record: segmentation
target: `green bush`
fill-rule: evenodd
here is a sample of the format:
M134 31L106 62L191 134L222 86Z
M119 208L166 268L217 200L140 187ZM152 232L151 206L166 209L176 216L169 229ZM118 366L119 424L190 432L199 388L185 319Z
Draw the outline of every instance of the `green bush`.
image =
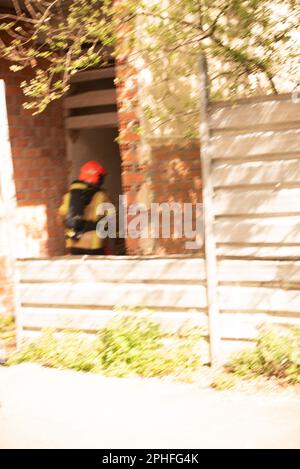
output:
M246 350L234 355L226 367L227 371L243 378L253 378L261 376L269 377L275 377L289 383L300 383L300 328L294 328L286 329L273 326L268 328L263 328L260 333L255 348L250 350Z
M23 348L10 356L7 363L9 365L19 364L25 362L36 362L45 366L74 369L80 371L90 371L96 367L98 358L93 346L92 342L81 334L77 333L72 333L66 332L62 337L57 337L54 330L45 330L40 337L36 340L25 344Z
M99 331L97 339L97 345L103 369L109 374L120 376L134 372L141 374L148 366L148 362L157 359L158 353L160 346L160 338L161 334L159 325L147 319L136 318L129 316L123 318L111 321L107 326Z
M30 361L39 363L46 366L73 369L83 371L100 371L107 375L121 377L131 375L137 375L145 377L155 377L167 375L181 375L195 370L200 364L200 357L197 349L199 342L199 336L188 337L178 343L172 340L169 346L165 342L159 325L146 317L142 318L131 316L126 316L111 321L99 331L95 339L78 332L66 332L59 337L53 330L44 331L40 338L33 342L26 344L23 349L12 355L8 361L9 365Z

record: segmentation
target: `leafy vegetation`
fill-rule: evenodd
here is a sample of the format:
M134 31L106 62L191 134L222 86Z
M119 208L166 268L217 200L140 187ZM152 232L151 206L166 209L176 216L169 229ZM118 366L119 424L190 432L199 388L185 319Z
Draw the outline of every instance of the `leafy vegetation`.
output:
M67 1L29 0L24 3L14 0L15 14L0 14L2 34L0 49L2 55L12 62L12 70L17 71L29 67L33 72L33 76L23 83L24 92L28 99L27 106L37 112L43 111L50 102L62 96L69 88L70 77L79 70L106 64L112 55L140 70L143 84L151 88L152 97L144 100L144 115L152 124L152 130L169 120L182 121L186 134L193 136L193 118L197 122L199 97L197 91L198 61L200 54L206 57L212 95L219 98L255 92L277 92L282 85L293 79L296 87L298 78L298 52L297 33L299 25L300 9L298 0L188 0L166 1L124 0L116 2L112 0L85 0Z
M25 343L22 349L10 355L7 364L14 365L25 362L35 362L44 366L88 372L100 372L108 376L123 377L130 376L153 377L173 376L185 382L194 382L195 373L201 365L200 342L203 338L203 330L184 328L177 337L164 335L159 324L147 316L139 317L133 313L127 316L120 316L109 322L93 337L78 331L58 333L54 330L46 329L39 338L34 341ZM242 380L251 380L263 377L277 379L280 384L300 384L300 328L294 327L289 328L264 326L260 332L255 348L242 351L233 355L228 363L222 369L212 374L211 387L220 391L232 389ZM14 323L12 318L0 317L0 339L11 341L14 336Z
M234 388L237 383L237 378L233 375L223 372L220 372L216 373L211 383L211 387L219 391L223 391L228 390Z
M288 330L278 327L269 327L261 330L255 349L246 350L234 355L225 368L228 373L240 378L251 379L263 376L267 378L274 377L285 383L292 384L300 383L300 329L295 327Z
M167 375L185 376L196 369L200 364L200 359L198 351L199 336L193 335L184 339L179 344L173 341L168 345L165 341L159 325L148 318L139 318L130 316L114 319L100 330L94 339L78 332L66 332L59 337L53 330L46 330L39 339L25 345L23 349L12 355L8 361L9 366L25 362L36 362L49 367L67 368L82 371L89 371L102 372L106 375L120 377L135 375L146 377L159 377Z
M14 344L15 340L15 326L14 319L12 316L6 315L0 315L0 342L3 341L7 346Z

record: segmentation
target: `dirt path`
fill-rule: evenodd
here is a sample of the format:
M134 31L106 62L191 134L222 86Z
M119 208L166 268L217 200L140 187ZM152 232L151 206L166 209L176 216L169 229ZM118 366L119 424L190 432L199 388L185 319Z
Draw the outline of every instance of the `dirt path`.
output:
M0 368L0 448L187 448L300 448L300 399L292 395L248 395L233 391L219 392L208 389L202 389L197 385L189 385L165 381L154 380L105 378L95 374L83 374L70 371L60 371L27 364L11 368Z

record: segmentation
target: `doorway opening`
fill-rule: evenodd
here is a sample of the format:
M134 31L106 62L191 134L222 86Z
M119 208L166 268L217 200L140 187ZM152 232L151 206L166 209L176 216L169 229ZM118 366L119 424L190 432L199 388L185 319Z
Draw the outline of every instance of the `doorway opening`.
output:
M115 73L115 67L111 66L106 68L81 72L74 76L69 94L64 100L65 116L65 126L67 130L67 156L70 163L69 183L78 178L80 167L89 160L96 160L104 167L108 174L105 181L104 188L108 193L113 204L118 210L119 197L122 193L121 166L121 159L119 146L116 140L118 136L118 124L116 98L116 91L114 83ZM110 254L119 255L125 254L124 240L117 240L109 243Z

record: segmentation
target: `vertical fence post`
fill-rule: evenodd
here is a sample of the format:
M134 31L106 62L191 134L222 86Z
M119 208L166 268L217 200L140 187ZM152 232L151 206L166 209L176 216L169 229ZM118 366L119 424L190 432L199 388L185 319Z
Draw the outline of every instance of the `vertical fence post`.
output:
M200 121L199 126L200 148L200 155L202 174L203 198L204 231L205 247L206 283L208 314L209 336L210 358L210 362L213 367L217 366L219 362L220 346L220 330L219 315L218 292L217 267L216 245L214 233L213 191L211 163L212 155L211 156L210 133L208 114L208 84L206 59L204 55L201 55L199 62L200 88Z

